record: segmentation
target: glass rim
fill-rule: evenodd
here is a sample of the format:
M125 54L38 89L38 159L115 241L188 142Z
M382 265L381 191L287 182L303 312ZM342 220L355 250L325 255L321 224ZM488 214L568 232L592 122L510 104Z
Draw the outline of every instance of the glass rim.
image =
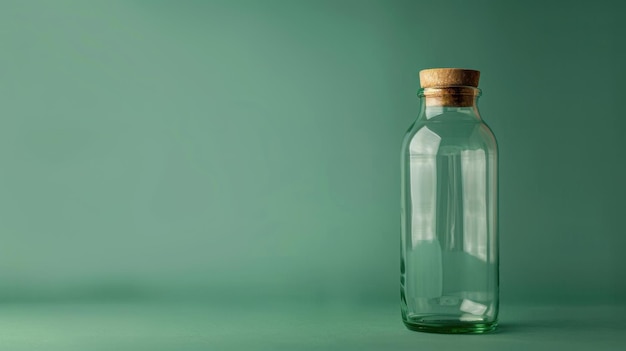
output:
M420 88L418 91L418 96L421 97L435 96L450 95L454 95L473 96L478 97L482 95L482 91L480 88L469 86L442 86L440 87L436 87Z

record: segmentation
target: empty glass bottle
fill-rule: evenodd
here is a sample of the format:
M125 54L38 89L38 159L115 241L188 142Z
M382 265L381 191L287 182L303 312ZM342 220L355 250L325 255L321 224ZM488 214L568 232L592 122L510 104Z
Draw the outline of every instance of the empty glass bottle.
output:
M497 145L493 133L482 120L477 107L479 71L452 69L429 69L420 72L421 88L419 92L421 108L418 118L407 133L403 143L402 160L401 304L403 321L410 330L447 333L481 333L491 331L496 327L498 311L498 264L497 175Z

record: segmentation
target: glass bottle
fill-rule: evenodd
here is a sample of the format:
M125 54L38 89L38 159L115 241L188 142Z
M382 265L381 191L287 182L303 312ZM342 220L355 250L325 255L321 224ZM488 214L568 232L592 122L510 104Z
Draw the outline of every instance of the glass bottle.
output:
M420 72L420 92L421 109L416 121L409 129L403 142L401 171L402 179L401 298L402 319L410 330L445 333L483 333L493 330L497 326L499 285L498 228L497 210L498 206L497 143L491 130L482 120L477 107L477 99L481 92L478 88L479 71L460 69L428 69Z

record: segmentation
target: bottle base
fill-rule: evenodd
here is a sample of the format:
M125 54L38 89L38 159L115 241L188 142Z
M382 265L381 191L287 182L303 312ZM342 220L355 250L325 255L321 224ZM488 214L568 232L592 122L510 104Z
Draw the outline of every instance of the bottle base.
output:
M492 332L497 328L497 321L491 322L468 322L451 319L450 316L443 315L439 316L434 315L430 315L426 318L411 318L411 320L403 320L404 324L409 330L422 332L452 334L479 334Z

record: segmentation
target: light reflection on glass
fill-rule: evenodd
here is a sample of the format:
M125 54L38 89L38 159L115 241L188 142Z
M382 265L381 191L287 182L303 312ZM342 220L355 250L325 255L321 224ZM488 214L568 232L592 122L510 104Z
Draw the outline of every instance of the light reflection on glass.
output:
M413 249L417 246L418 242L422 240L434 241L436 238L436 209L437 175L436 155L441 141L441 137L432 131L427 126L418 131L412 140L409 147L410 153L410 188L412 209L411 234Z
M461 302L460 310L467 313L480 316L484 314L487 310L487 306L483 304L467 299L463 299L462 304Z
M487 181L485 151L481 149L475 150L462 150L461 154L463 201L463 225L464 229L463 244L464 251L477 258L483 261L487 261L487 228L487 199L485 198Z

